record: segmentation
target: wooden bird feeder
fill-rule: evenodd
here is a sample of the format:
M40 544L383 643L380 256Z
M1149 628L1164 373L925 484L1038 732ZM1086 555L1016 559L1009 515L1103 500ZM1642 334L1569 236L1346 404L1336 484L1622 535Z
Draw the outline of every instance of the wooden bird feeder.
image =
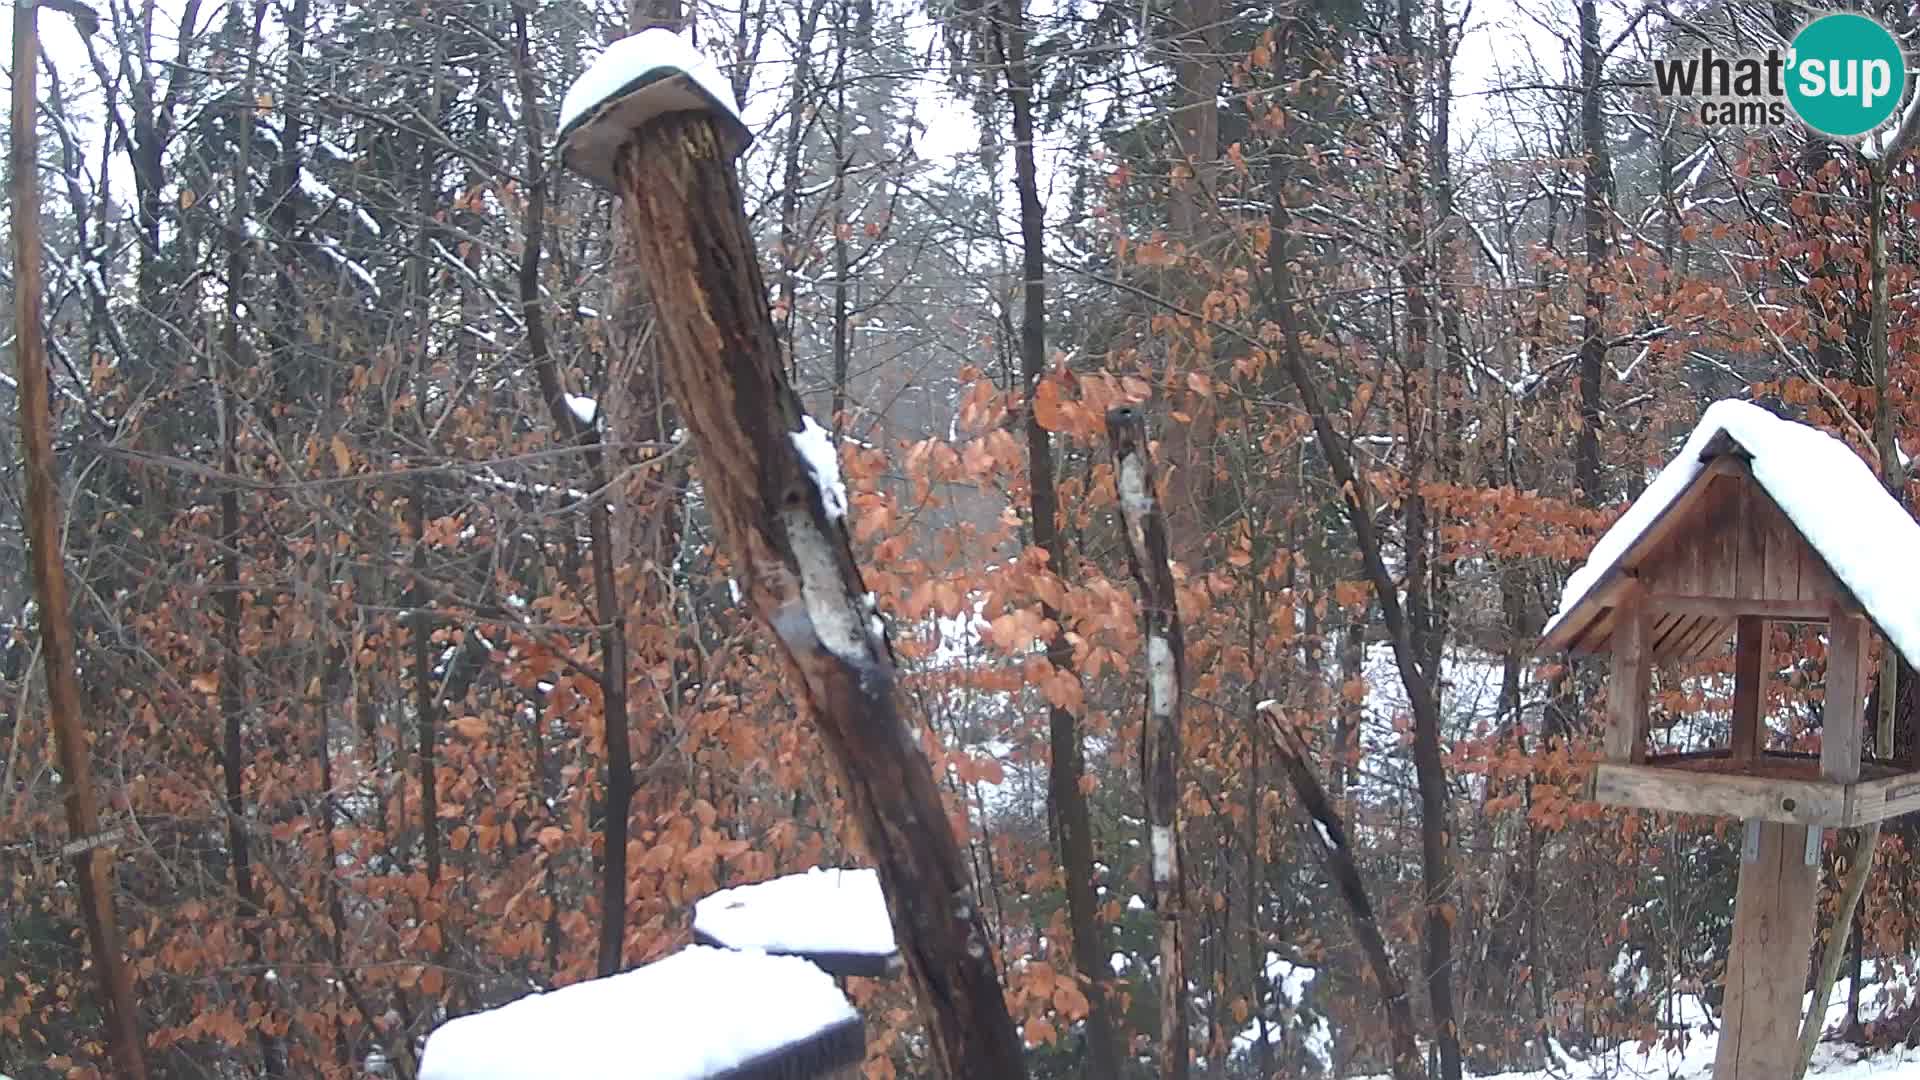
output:
M1912 569L1920 548L1920 529L1844 442L1744 402L1712 405L1684 449L1596 546L1588 564L1574 575L1540 650L1611 656L1604 759L1596 768L1590 794L1604 803L1743 819L1745 826L1717 1078L1789 1076L1797 1051L1800 1006L1812 936L1822 828L1870 824L1920 808L1920 774L1888 761L1862 761L1871 632L1876 631L1911 661L1920 661L1920 577ZM1700 658L1723 648L1733 638L1735 666L1730 745L1705 751L1650 755L1649 687L1655 664ZM1782 666L1769 657L1770 623L1824 625L1828 656L1819 753L1776 750L1768 745L1766 681Z

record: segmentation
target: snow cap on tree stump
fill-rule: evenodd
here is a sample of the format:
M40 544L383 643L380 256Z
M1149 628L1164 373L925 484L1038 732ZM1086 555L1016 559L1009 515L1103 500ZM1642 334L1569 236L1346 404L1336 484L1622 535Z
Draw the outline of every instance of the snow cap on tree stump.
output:
M711 115L727 150L737 156L753 138L740 115L730 84L713 64L678 33L662 28L652 28L622 39L605 49L573 84L563 99L559 121L559 146L563 164L601 186L612 188L618 151L647 121L674 112L703 112Z

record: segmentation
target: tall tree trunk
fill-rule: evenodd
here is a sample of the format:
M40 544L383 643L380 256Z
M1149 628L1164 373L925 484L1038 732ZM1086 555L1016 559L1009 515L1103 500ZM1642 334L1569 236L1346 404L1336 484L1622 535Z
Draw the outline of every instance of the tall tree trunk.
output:
M1357 544L1362 564L1381 614L1413 718L1413 757L1422 810L1421 848L1424 913L1424 971L1444 1080L1459 1080L1459 1044L1453 1012L1451 926L1454 916L1452 901L1451 834L1439 702L1433 682L1420 663L1412 621L1400 599L1399 581L1386 562L1386 547L1370 497L1370 484L1356 469L1348 443L1335 428L1316 374L1308 365L1305 335L1293 294L1287 172L1283 157L1275 155L1270 185L1271 229L1266 279L1268 307L1280 331L1280 353L1323 452Z
M1599 433L1604 419L1603 392L1606 354L1607 267L1610 257L1610 237L1607 217L1612 174L1602 110L1602 60L1597 0L1578 0L1581 81L1581 128L1584 163L1581 215L1584 234L1583 335L1579 351L1579 411L1581 426L1576 442L1576 481L1586 505L1598 507L1606 501L1601 474Z
M306 369L297 350L304 335L295 269L298 263L295 237L299 221L305 110L307 101L304 52L311 13L311 0L294 0L284 16L287 58L284 80L279 156L272 166L269 185L272 200L269 221L274 253L275 291L272 318L267 328L272 385L277 401L290 405L306 394L319 401L323 422L315 431L315 438L325 438L334 397L328 386L311 386L319 365ZM265 409L261 421L271 432L277 426L277 409Z
M1421 682L1427 707L1415 710L1412 750L1422 807L1421 868L1425 908L1423 969L1441 1074L1444 1080L1460 1080L1462 1068L1454 1003L1452 932L1454 916L1451 828L1441 743L1439 693L1440 615L1434 602L1433 530L1422 490L1433 457L1434 435L1414 436L1406 469L1411 479L1402 500L1408 657L1397 657L1404 678ZM1414 33L1415 0L1398 0L1396 16L1401 52L1399 77L1402 117L1401 167L1407 180L1404 207L1406 244L1402 275L1406 291L1408 342L1404 369L1429 376L1413 376L1406 396L1409 429L1435 431L1439 426L1437 398L1421 403L1438 383L1433 353L1433 309L1429 294L1432 247L1422 193L1427 173L1424 157L1428 144L1419 137L1422 61L1420 44Z
M1144 621L1148 691L1142 776L1147 813L1152 894L1160 923L1160 1024L1159 1072L1163 1080L1182 1080L1189 1075L1190 1040L1187 1019L1187 966L1182 934L1185 899L1181 820L1181 699L1186 683L1184 635L1177 602L1177 591L1168 552L1167 522L1159 503L1145 422L1138 411L1124 406L1108 413L1107 425L1129 562L1138 586Z
M115 916L114 837L101 832L77 671L76 645L63 555L43 314L36 78L39 61L37 4L14 5L9 169L17 393L27 503L24 512L35 597L38 603L43 668L69 838L60 855L74 863L79 903L105 1018L105 1034L116 1069L128 1080L145 1080L147 1071L130 970L123 955Z
M1031 403L1046 372L1045 213L1038 187L1031 71L1027 60L1024 0L1002 0L992 31L1004 69L1014 131L1015 183L1018 192L1023 250L1023 310L1020 341L1021 372L1027 400L1024 423L1029 459L1032 542L1048 555L1048 571L1064 578L1070 573L1059 528L1052 441ZM1091 816L1081 781L1085 771L1076 717L1064 707L1049 705L1049 733L1051 760L1049 791L1057 825L1075 967L1090 987L1086 1037L1088 1075L1117 1078L1123 1058L1107 961L1097 919ZM1047 658L1055 670L1074 675L1073 649L1064 632L1057 633L1047 645ZM1061 625L1062 614L1043 602L1041 617Z
M416 476L408 503L409 528L414 549L411 562L415 579L409 596L413 685L420 793L420 813L425 870L430 887L438 884L441 874L441 857L437 775L438 699L433 687L434 645L432 638L436 620L429 612L434 603L426 576L426 504L429 490L426 475Z
M1169 290L1182 305L1191 306L1216 284L1208 279L1207 257L1230 227L1208 211L1217 209L1220 145L1218 100L1225 67L1221 39L1223 19L1221 0L1178 0L1168 5L1166 59L1175 72L1174 103L1171 117L1173 160L1169 163L1168 220L1170 238L1185 247L1187 258L1182 270L1169 276ZM1166 505L1172 552L1187 568L1207 573L1212 536L1208 523L1214 518L1217 409L1210 397L1191 395L1179 405L1191 418L1162 430L1159 457L1181 481L1169 490ZM1166 386L1181 387L1183 370L1209 373L1215 363L1211 347L1198 347L1191 339L1169 337L1165 344L1166 363L1159 376Z
M271 1003L265 978L266 959L260 925L263 913L254 876L246 814L245 778L248 759L245 736L247 699L241 641L241 557L244 546L237 489L232 480L240 471L237 451L240 403L245 399L238 386L247 369L240 330L250 268L247 226L252 211L251 162L259 56L257 48L250 49L245 78L237 96L238 152L232 171L233 202L226 235L224 365L215 378L223 476L229 478L220 494L221 585L219 599L222 671L218 693L224 728L221 753L230 862L242 939L250 962L256 969L251 988L262 1010L270 1015ZM264 1026L257 1028L264 1070L271 1077L285 1074L284 1047ZM258 46L266 8L265 0L254 0L249 41ZM237 23L242 12L235 6L229 16Z
M562 442L586 444L589 482L595 495L587 507L595 616L601 627L601 680L607 772L602 838L601 920L596 970L601 977L618 972L624 961L628 826L634 790L627 685L628 656L624 612L616 580L608 492L610 478L598 431L602 418L597 412L586 423L574 414L547 340L539 283L547 181L542 162L544 144L529 52L526 5L517 2L514 9L516 72L525 118L528 191L519 278L519 295L530 354L543 397Z
M779 207L780 237L777 252L776 281L780 290L781 306L776 309L790 372L798 359L792 332L797 320L797 272L803 261L803 242L799 228L803 151L812 111L810 95L814 93L812 40L826 0L810 0L800 11L787 109L785 143L781 150L782 168ZM836 33L836 41L844 41L844 33Z
M831 194L833 210L833 323L831 429L837 439L843 431L848 400L851 359L850 285L848 278L850 268L849 237L852 227L846 215L846 175L851 163L851 152L847 144L849 129L846 94L847 84L846 62L849 31L845 24L843 6L841 24L836 40L833 182Z
M1219 43L1222 21L1221 0L1182 0L1175 5L1174 54L1176 93L1173 122L1177 160L1173 163L1169 210L1171 230L1190 243L1201 238L1202 209L1212 204L1218 167L1219 129L1218 97L1225 61Z

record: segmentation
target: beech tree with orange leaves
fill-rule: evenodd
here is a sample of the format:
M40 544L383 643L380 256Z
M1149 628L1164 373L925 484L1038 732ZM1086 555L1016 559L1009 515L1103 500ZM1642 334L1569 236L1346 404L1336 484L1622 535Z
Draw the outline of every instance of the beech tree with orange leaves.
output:
M1654 58L1790 38L1805 13L1779 3L1692 10L1599 0L1549 12L1376 0L1279 4L814 0L804 4L290 2L49 4L16 133L10 237L43 268L0 281L17 310L11 371L45 357L0 403L10 439L45 421L45 447L0 480L0 1068L17 1079L128 1074L114 1037L136 1039L149 1075L417 1076L422 1040L454 1016L657 960L690 942L693 902L719 889L822 866L873 865L871 792L834 767L834 736L805 715L813 688L766 625L694 412L663 353L685 329L617 226L629 206L558 165L559 102L600 49L641 27L681 27L736 97L753 137L736 170L770 325L766 359L829 438L848 498L846 553L887 628L898 711L964 885L1008 1031L998 1050L1032 1077L1527 1076L1570 1059L1684 1067L1711 1051L1740 832L1587 802L1605 675L1534 650L1569 573L1716 398L1752 399L1843 438L1906 496L1915 436L1915 158L1786 128L1719 128L1650 83ZM1807 1033L1867 1056L1904 1038L1920 898L1911 825L1891 822L1865 857L1850 838L1826 842L1818 949L1847 1022ZM943 1036L909 980L851 978L873 1078L940 1075ZM132 1005L114 1008L63 806L81 715L99 836ZM1679 751L1724 737L1730 656L1654 675L1655 738ZM1165 530L1165 564L1137 580L1107 416L1140 417ZM1819 742L1825 654L1812 630L1782 628L1770 715L1780 747ZM1177 623L1178 702L1152 711L1152 635ZM1910 712L1920 681L1892 662L1873 714ZM1175 830L1179 889L1155 879L1156 826ZM55 676L59 614L70 614L74 702ZM1909 11L1867 4L1908 45L1920 44ZM1848 917L1846 869L1873 864ZM32 573L60 569L65 603Z

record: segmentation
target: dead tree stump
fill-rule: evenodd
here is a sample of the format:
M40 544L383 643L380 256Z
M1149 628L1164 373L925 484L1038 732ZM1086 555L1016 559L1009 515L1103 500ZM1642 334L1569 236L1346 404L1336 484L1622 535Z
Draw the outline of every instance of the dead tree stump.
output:
M766 293L731 155L709 114L677 111L649 120L620 148L614 170L623 226L656 303L661 357L669 388L696 446L705 501L757 615L774 633L804 705L831 752L867 847L876 861L907 974L915 987L940 1069L950 1078L1024 1078L1022 1044L1007 1010L986 926L928 762L898 705L894 663L849 546L844 490L818 467L825 434L811 423L784 373Z
M1184 641L1168 547L1166 520L1155 493L1153 464L1142 413L1122 406L1109 411L1106 420L1114 463L1116 487L1132 572L1139 587L1144 623L1148 680L1147 713L1144 722L1142 767L1149 834L1152 894L1159 921L1161 971L1159 1069L1162 1080L1182 1080L1189 1075L1190 1038L1186 1017L1188 990L1181 926L1185 905L1180 826L1181 702L1185 684Z

